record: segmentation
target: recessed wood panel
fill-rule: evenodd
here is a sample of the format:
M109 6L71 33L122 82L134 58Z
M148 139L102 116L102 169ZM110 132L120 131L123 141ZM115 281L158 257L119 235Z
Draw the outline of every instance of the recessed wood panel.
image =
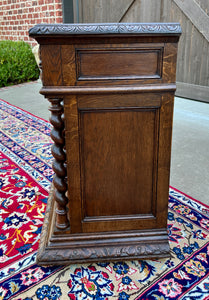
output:
M83 218L87 220L93 217L99 217L100 219L107 220L109 216L116 216L120 219L123 215L129 217L135 214L135 218L146 217L152 217L154 213L153 194L153 186L155 186L155 163L157 155L157 142L158 130L156 121L158 117L158 109L142 109L126 110L122 111L120 110L82 111L80 114L81 149L82 167L82 173L81 175L83 184L82 191L83 200L82 204L83 208Z
M162 49L130 49L126 50L118 49L113 49L108 50L97 49L99 50L89 49L91 50L83 49L77 50L78 63L77 66L77 80L123 80L137 79L148 78L161 78L162 62Z

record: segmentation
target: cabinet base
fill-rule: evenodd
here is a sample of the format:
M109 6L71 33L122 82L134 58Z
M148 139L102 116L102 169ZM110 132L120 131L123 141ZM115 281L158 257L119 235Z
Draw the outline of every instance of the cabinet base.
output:
M57 231L55 224L53 193L51 192L48 202L38 251L37 258L37 263L40 265L62 265L76 263L111 261L126 260L145 259L169 257L170 252L167 233L167 228L157 229L152 229L128 231L121 231L92 233L72 234L70 233L70 229L64 231Z

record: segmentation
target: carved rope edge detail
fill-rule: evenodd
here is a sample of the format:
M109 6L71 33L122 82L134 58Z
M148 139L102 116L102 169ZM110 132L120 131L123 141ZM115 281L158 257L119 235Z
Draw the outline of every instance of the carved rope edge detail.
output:
M181 27L179 23L131 23L127 24L121 23L115 24L110 24L39 24L35 26L29 30L29 36L42 35L55 35L78 34L149 34L147 33L154 34L181 34Z

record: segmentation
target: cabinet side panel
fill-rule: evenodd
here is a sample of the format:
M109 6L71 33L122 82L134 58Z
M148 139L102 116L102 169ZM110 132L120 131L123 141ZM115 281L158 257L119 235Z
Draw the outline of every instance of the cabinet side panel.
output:
M130 109L120 110L115 109L111 110L82 111L80 116L81 120L81 146L83 188L83 208L84 218L105 216L122 215L152 215L153 211L152 207L153 199L153 169L156 149L155 140L156 109Z
M157 213L157 221L158 227L167 227L168 200L169 194L169 182L170 170L171 148L172 129L173 117L173 113L174 95L166 93L162 96L162 104L160 112L160 117L159 140L159 146L158 167L158 171L157 194L157 201L156 205Z
M66 86L74 86L76 81L76 68L75 53L75 49L74 45L63 45L61 46L62 56L62 61L63 79L63 85Z
M175 83L176 79L176 69L177 51L177 43L167 43L165 46L164 50L163 65L163 82L174 83Z
M62 77L61 58L61 49L60 45L41 45L41 49L40 51L41 55L42 67L42 77L43 85L46 86L61 86L63 83Z
M65 130L66 143L67 163L68 185L69 210L70 227L71 233L80 232L82 231L81 224L81 195L80 172L80 168L79 145L79 139L78 118L77 101L76 96L68 96L64 98L65 108L65 124L66 132Z

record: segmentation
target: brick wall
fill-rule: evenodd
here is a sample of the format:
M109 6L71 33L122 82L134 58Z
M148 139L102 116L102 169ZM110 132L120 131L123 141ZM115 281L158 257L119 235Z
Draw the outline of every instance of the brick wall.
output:
M27 42L33 46L36 44L33 39L28 37L28 30L36 24L41 23L63 23L62 8L62 0L0 0L0 40L8 40L6 39L15 40L23 40Z

